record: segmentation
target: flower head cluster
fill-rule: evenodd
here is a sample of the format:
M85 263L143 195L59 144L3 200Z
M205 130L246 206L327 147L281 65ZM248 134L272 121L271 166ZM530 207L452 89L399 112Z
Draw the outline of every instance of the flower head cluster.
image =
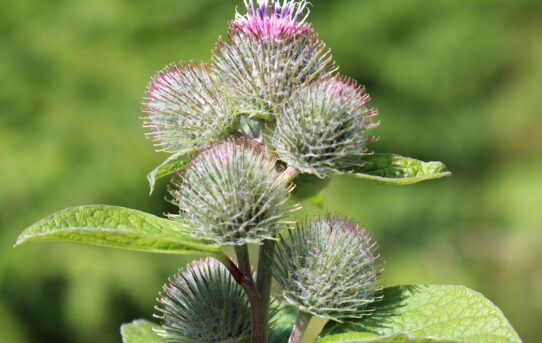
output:
M275 256L274 275L281 288L283 298L304 312L338 321L354 318L360 318L370 313L373 305L379 298L380 287L377 282L382 269L376 245L364 229L344 218L328 216L324 219L317 219L311 222L302 223L279 243Z
M237 284L224 266L214 259L207 259L192 263L186 270L169 279L158 299L156 308L158 312L156 316L162 320L162 329L158 334L168 342L197 343L206 342L230 342L245 343L250 341L251 323L250 305L247 297L242 287Z
M263 145L247 139L232 139L209 146L197 155L186 169L180 173L180 180L175 183L171 190L172 197L181 210L181 215L177 217L192 228L194 235L222 244L240 245L250 242L258 242L264 239L273 239L279 230L288 226L289 222L285 219L292 207L285 204L289 198L290 188L282 178L276 166L276 160L269 155Z
M289 165L295 167L304 172L324 177L329 175L338 170L345 170L359 162L359 158L366 150L365 145L369 137L367 131L379 125L371 119L376 115L375 111L368 108L369 96L365 93L365 89L349 79L338 77L330 77L300 88L294 92L282 105L281 113L277 120L276 128L272 139L274 148L281 159Z
M281 3L274 0L261 0L257 5L250 1L246 1L247 15L238 15L231 24L229 34L230 43L220 38L213 55L213 64L219 77L229 85L229 94L239 112L255 117L274 118L277 114L281 103L293 90L302 85L333 74L336 70L329 50L305 20L309 13L306 1L296 1L286 0Z

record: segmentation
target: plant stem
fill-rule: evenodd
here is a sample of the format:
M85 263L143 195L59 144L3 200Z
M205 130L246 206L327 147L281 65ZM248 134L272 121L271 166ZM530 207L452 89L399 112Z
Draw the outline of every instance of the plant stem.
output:
M244 289L250 302L251 308L252 331L251 338L251 343L268 343L270 294L271 292L272 270L273 257L275 245L275 241L271 240L265 240L260 248L256 282L255 283L252 274L247 245L236 246L235 250L237 258L237 265L230 259L225 257L220 260L230 272L232 276Z
M238 266L241 272L248 278L253 281L251 266L249 254L248 249L248 247L245 243L244 245L236 246L234 247L237 259Z
M253 331L252 342L263 343L268 343L269 316L270 296L271 291L272 271L273 256L275 245L275 241L271 240L266 240L260 248L257 274L256 289L259 296L256 326L253 326Z
M250 278L245 275L232 260L225 256L219 260L223 263L223 264L228 270L236 282L243 287L248 297L251 304L257 300L258 296L254 283L251 277Z
M288 341L288 343L299 343L301 340L310 320L312 316L310 314L300 311L299 310L296 322L293 328L292 332Z

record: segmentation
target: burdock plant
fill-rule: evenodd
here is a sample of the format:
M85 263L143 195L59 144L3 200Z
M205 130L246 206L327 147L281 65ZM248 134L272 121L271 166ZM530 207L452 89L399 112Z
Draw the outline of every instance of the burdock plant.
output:
M138 320L121 327L123 342L295 342L315 340L323 342L519 342L519 338L501 312L480 294L460 286L413 285L383 288L379 279L384 269L376 243L364 227L338 214L329 214L297 221L291 214L304 203L320 204L327 179L337 174L392 184L409 184L451 175L441 162L426 162L393 154L371 152L368 145L374 140L371 131L379 124L365 89L355 81L339 75L330 52L308 21L309 5L306 0L245 0L246 12L236 14L226 38L220 38L208 64L190 62L171 64L155 75L149 84L142 105L144 125L157 150L171 155L148 175L152 190L157 179L173 174L170 186L171 201L178 206L178 211L162 218L135 210L103 205L74 207L57 212L27 228L18 238L16 245L35 240L64 240L150 252L191 255L197 260L170 278L157 298L154 316L157 322ZM305 330L313 321L314 325L310 334Z

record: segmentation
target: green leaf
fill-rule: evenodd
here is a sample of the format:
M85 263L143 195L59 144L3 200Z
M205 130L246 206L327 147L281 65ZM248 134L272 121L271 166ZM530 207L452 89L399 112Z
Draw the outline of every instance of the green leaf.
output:
M123 324L121 327L121 331L122 339L123 343L161 343L166 341L153 330L160 329L160 325L144 320L136 320L131 323Z
M352 323L328 323L317 343L346 342L443 342L449 343L464 342L476 343L495 342L512 343L521 341L517 334L499 309L481 294L461 286L412 285L392 287L384 289L384 300L377 304L375 311L371 316Z
M444 339L438 339L427 337L417 337L404 333L396 334L388 336L377 336L365 333L354 332L356 333L347 333L328 336L317 341L317 343L339 343L337 342L346 343L454 343L458 341L455 341Z
M404 185L417 183L423 181L450 176L451 174L442 162L426 162L394 154L380 153L364 155L360 162L360 166L349 172L341 174L353 176L357 178L388 183L399 185Z
M296 320L297 315L297 311L295 307L290 305L281 305L278 311L273 317L273 321L270 330L269 343L282 343L287 342L291 332Z
M150 172L147 176L148 181L150 186L150 194L152 194L157 180L166 176L170 175L174 173L180 169L189 162L190 158L194 151L192 150L185 150L172 155Z
M69 241L111 247L159 253L182 254L214 256L222 256L220 246L206 244L206 242L192 237L187 234L187 227L175 221L162 218L136 210L119 207L99 205L90 205L70 208L57 212L39 221L23 231L18 238L15 246L34 240L56 240Z

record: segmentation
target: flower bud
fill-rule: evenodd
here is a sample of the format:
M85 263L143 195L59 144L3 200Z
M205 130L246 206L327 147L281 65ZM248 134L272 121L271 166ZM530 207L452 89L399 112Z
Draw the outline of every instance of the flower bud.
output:
M281 288L283 298L289 303L294 305L301 311L338 321L354 318L360 318L371 313L373 304L378 300L381 288L378 284L378 278L381 273L380 258L376 251L377 247L363 228L343 218L329 217L299 224L297 228L289 233L277 246L274 263L274 275Z
M306 1L288 1L262 0L256 4L251 0L246 0L247 15L236 14L236 18L231 24L229 32L230 44L220 38L213 55L213 66L219 76L228 86L228 90L235 104L237 112L247 114L252 117L273 118L282 100L300 85L334 73L336 69L329 50L305 20L309 14Z
M194 236L204 238L219 244L239 245L251 242L259 242L264 239L274 239L278 230L287 227L290 223L285 218L294 208L286 204L291 190L276 167L276 160L269 156L263 145L251 140L241 138L215 143L198 154L184 172L180 174L180 182L174 182L171 193L181 212L177 218L191 228Z
M169 279L158 299L156 308L159 313L155 316L162 320L162 329L158 334L168 342L197 343L206 342L250 342L251 324L251 315L249 301L242 287L237 284L224 266L214 259L207 259L195 262L188 266L186 270Z
M173 153L188 149L192 149L228 136L235 128L235 117L230 104L227 100L215 75L210 74L208 64L193 64L170 65L155 75L149 84L143 106L143 112L148 115L144 118L144 125L152 131L146 135L154 141L158 151L165 151Z
M237 11L234 21L231 24L231 31L238 32L253 37L276 41L284 38L303 35L312 31L311 25L305 22L310 12L307 7L309 3L305 0L284 0L282 4L277 0L260 0L256 2L253 0L244 0L247 12L244 16Z
M305 173L315 174L320 177L326 177L337 171L343 171L358 164L359 159L366 149L365 145L369 138L368 130L379 126L371 120L376 114L375 110L368 109L366 105L371 100L363 88L347 78L331 77L298 89L283 103L281 112L277 119L276 129L272 139L272 143L281 160Z

